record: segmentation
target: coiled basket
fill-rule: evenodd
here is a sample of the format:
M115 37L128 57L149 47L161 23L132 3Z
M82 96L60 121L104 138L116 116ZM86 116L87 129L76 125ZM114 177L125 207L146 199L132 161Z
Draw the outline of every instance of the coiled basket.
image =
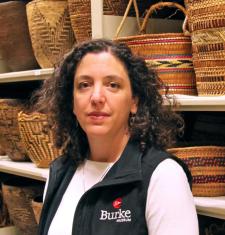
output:
M171 148L167 151L180 158L186 163L190 170L193 178L193 186L192 191L194 196L204 196L208 197L215 196L225 196L225 147L217 146L198 146L194 147Z

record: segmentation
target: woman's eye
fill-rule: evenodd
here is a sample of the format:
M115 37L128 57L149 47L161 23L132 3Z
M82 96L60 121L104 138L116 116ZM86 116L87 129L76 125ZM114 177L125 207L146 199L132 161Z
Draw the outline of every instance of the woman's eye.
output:
M78 84L78 88L80 89L84 89L90 86L91 85L87 82L82 82Z
M111 88L117 89L121 86L117 83L115 82L110 82L110 84L109 84Z

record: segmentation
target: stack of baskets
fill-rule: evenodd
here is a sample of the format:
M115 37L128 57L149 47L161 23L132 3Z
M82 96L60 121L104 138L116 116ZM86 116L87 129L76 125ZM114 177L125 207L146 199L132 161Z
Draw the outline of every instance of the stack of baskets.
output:
M188 17L189 27L192 37L193 59L194 67L196 75L197 87L199 97L200 96L208 96L225 95L225 26L225 0L185 0L185 5L186 3Z
M161 2L151 6L148 11L144 19L143 23L141 27L141 35L116 38L115 40L118 42L123 42L127 44L135 54L143 57L149 65L149 66L154 68L164 84L161 88L161 92L164 93L166 92L167 88L169 88L168 94L174 94L197 95L196 88L196 84L195 77L192 60L191 42L191 38L183 33L145 34L146 30L147 22L149 17L156 9L160 9L163 7L174 7L180 9L186 16L186 11L181 5L171 2ZM121 26L118 29L117 36L119 32L121 27Z
M180 158L186 163L190 170L193 178L193 184L192 191L194 196L204 196L208 197L215 196L225 196L225 147L219 146L195 146L197 147L192 147L174 148L168 149L168 153L169 152L176 156Z

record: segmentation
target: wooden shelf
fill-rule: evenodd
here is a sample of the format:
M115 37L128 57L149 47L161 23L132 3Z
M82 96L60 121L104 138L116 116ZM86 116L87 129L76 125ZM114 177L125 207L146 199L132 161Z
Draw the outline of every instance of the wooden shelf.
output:
M214 96L210 97L206 96L198 96L178 95L174 95L175 100L176 98L176 102L178 105L177 110L180 111L225 111L225 96ZM48 69L43 69L26 71L16 72L6 73L0 74L0 83L17 82L28 81L43 80L48 78L52 75L53 71L53 67ZM173 97L170 97L171 102L173 102Z
M25 71L14 72L4 73L0 74L0 83L18 82L28 81L43 80L48 78L52 75L53 71L53 68L50 68L46 69L41 69Z
M16 175L25 177L42 181L46 181L46 179L49 173L49 169L45 168L40 168L36 167L34 163L30 162L14 162L11 160L6 156L0 156L0 172L2 172Z
M222 197L196 197L194 198L196 207L198 212L198 214L221 219L225 219L225 196L220 196Z

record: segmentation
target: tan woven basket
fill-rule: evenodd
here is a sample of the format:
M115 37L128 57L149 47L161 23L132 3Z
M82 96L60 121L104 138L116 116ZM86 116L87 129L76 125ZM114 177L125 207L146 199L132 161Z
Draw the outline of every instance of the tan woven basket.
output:
M193 59L194 67L196 75L197 88L199 96L211 96L224 95L225 93L225 24L225 0L184 0L187 7L188 20L191 33L192 37Z
M1 24L0 29L0 51L2 58L9 69L9 71L19 71L39 68L32 49L30 36L29 33L27 20L25 3L18 1L9 1L4 3L0 3L0 20Z
M21 111L18 115L18 121L20 133L22 140L23 141L29 156L31 160L35 163L37 167L48 168L51 161L58 157L62 153L58 149L54 147L53 140L53 134L51 130L48 126L48 118L46 114L36 113L27 114Z
M163 7L174 7L180 9L185 15L186 13L185 9L181 5L171 2L161 2L151 6L148 11L145 17L141 27L141 35L134 36L122 37L118 38L118 35L123 25L124 20L119 27L117 33L115 41L119 42L123 42L127 44L135 54L143 57L149 65L149 66L154 68L160 78L169 89L169 94L174 94L197 95L196 88L196 84L195 77L192 60L191 43L191 38L183 33L145 34L146 28L149 16L157 9L161 9ZM161 92L164 93L166 89L165 87L161 87Z
M25 147L21 139L19 131L17 116L18 112L22 110L22 106L18 103L19 101L15 99L0 99L0 138L1 146L10 159L14 161L22 161L29 160L28 156L26 152Z
M32 180L26 179L14 178L3 183L2 185L3 197L8 209L10 217L15 225L23 235L33 235L37 233L37 225L31 204L33 198L37 195L41 194L44 188L42 183L37 182Z
M68 3L70 16L72 27L74 31L76 38L77 41L80 42L90 39L91 39L92 35L91 24L91 0L68 0ZM127 4L129 0L103 0L103 14L106 15L111 15L122 16L126 10ZM139 7L139 8L142 13L144 8L145 10L149 4L148 1L137 0ZM134 11L132 8L129 13L131 13L128 15L134 15Z
M174 148L168 149L168 153L169 152L175 155L183 160L188 166L190 170L193 177L193 186L192 190L194 196L224 196L225 194L225 147L215 146L198 146L196 147L192 147Z
M53 0L34 0L26 5L29 29L33 48L36 58L41 68L47 68L52 67L60 61L65 53L67 53L74 46L75 40L69 16L67 1Z

